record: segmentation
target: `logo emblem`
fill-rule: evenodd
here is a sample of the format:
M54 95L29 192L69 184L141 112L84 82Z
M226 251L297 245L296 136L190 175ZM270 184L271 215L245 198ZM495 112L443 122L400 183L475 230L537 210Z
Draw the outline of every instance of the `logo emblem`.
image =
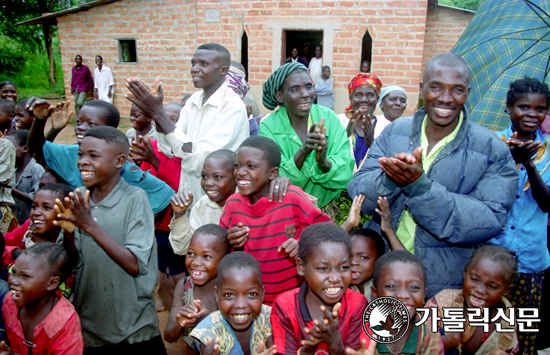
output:
M404 336L410 325L409 313L407 307L398 299L391 297L379 297L370 302L363 313L363 329L371 339L379 343L387 344L396 342Z

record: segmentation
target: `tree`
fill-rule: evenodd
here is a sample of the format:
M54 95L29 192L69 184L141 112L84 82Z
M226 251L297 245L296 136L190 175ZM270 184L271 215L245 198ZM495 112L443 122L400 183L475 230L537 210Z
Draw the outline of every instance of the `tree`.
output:
M439 0L439 4L444 5L452 6L455 7L465 9L476 11L479 7L481 0Z

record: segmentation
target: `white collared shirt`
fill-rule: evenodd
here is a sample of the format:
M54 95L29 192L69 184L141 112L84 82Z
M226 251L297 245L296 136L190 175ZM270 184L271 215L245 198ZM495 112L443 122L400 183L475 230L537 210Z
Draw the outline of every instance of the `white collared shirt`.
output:
M225 85L221 85L219 89L211 95L203 106L204 90L197 91L191 96L182 110L174 131L166 135L158 132L158 148L169 157L176 156L182 158L181 164L182 168L180 179L179 191L187 192L192 191L194 204L205 194L200 185L202 168L207 156L214 151L221 149L228 149L235 152L242 142L249 137L249 125L245 106L242 99L231 89ZM192 153L187 153L182 150L183 144L192 142Z
M114 85L114 81L111 69L103 64L101 71L96 67L94 71L94 87L97 91L99 100L107 101L112 103L112 97L110 98L108 97L109 87Z

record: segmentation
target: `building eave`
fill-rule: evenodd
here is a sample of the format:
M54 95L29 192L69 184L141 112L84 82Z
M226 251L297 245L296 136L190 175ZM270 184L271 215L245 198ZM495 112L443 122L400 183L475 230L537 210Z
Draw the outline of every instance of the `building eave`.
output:
M24 26L29 25L46 24L53 25L57 25L57 18L65 15L82 11L86 11L93 7L105 5L119 0L99 0L90 2L73 7L68 9L46 14L42 16L28 20L17 23L15 24Z

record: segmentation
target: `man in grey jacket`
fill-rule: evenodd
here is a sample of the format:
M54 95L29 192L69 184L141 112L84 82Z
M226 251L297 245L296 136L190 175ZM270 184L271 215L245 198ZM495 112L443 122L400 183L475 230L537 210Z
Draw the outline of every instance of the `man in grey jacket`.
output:
M467 63L459 56L449 53L433 57L426 67L420 89L425 105L411 117L402 118L391 123L373 143L362 166L348 185L349 196L365 195L362 212L373 216L379 196L386 196L391 206L392 226L403 245L422 260L427 270L428 298L445 288L461 288L463 271L473 249L504 230L508 213L512 206L518 178L514 162L505 143L491 131L470 121L468 111L464 106L468 98L470 73ZM380 230L379 219L374 217L365 227Z

